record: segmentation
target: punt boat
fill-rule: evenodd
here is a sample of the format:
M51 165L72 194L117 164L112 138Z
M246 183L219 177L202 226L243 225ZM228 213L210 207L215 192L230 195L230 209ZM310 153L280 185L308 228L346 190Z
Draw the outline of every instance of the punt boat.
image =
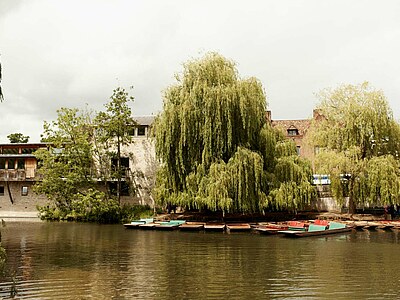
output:
M228 232L235 232L250 231L251 229L251 228L250 224L246 223L229 223L225 225Z
M154 219L152 218L142 218L138 220L134 220L129 223L123 224L125 228L132 229L136 229L140 227L140 225L142 225L149 224L154 222Z
M279 233L283 233L285 236L292 237L302 237L315 236L328 235L348 232L352 230L352 228L341 223L335 222L329 222L328 226L315 224L310 224L307 229L303 231L297 230L289 230L279 231Z

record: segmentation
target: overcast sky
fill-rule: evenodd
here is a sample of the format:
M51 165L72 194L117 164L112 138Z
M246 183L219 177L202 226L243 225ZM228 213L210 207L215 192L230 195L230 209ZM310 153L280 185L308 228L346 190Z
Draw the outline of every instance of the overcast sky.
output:
M20 132L31 137L30 142L39 142L44 120L52 121L59 107L82 108L87 104L96 111L102 109L116 87L135 88L129 92L136 98L132 108L134 116L156 114L162 109L162 91L174 82L174 74L182 71L182 64L189 59L199 58L209 51L215 51L236 62L241 77L255 76L263 83L273 119L301 119L311 117L313 109L318 101L314 94L326 87L335 87L343 83L357 84L367 80L376 88L384 90L396 119L400 117L400 1L334 0L276 0L272 1L196 0L162 0L158 1L112 0L0 0L0 58L3 69L2 85L5 101L0 104L0 142L8 142L7 134Z

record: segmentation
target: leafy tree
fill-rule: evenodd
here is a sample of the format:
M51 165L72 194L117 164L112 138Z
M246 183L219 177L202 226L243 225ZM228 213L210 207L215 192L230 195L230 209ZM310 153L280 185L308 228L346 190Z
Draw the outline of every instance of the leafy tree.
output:
M349 197L349 212L354 213L357 205L379 205L399 203L400 189L399 155L400 145L400 132L399 125L393 118L392 112L382 91L371 88L368 83L365 82L359 85L343 85L335 89L325 89L319 95L321 101L319 107L320 112L323 117L312 124L311 137L313 145L321 149L316 157L315 164L317 172L330 174L332 192L338 201L343 205L344 195Z
M21 133L14 133L10 134L6 137L9 139L10 143L28 143L29 139L29 136L25 136Z
M120 202L121 188L121 182L124 175L124 170L121 165L121 147L129 144L133 142L132 136L130 134L130 126L136 124L131 115L131 110L128 105L129 101L133 101L134 98L130 96L123 88L118 88L114 90L109 102L105 104L106 112L99 112L95 119L96 133L95 139L104 147L102 147L103 151L99 151L99 159L100 161L104 161L104 155L100 155L105 152L109 162L115 157L116 165L115 171L111 176L117 179L117 196L118 202Z
M107 223L113 223L125 220L133 213L133 207L121 207L117 201L98 189L97 180L99 167L101 172L110 173L110 163L103 164L106 160L102 151L107 148L109 144L101 144L98 137L104 138L109 132L102 129L108 129L104 125L100 127L93 122L93 113L87 110L81 111L77 109L62 108L57 111L58 115L57 120L51 123L45 122L42 141L48 143L48 148L37 150L35 154L40 164L38 172L44 178L35 185L35 192L45 195L54 205L38 208L43 218L53 220L74 220ZM113 145L114 141L107 139L103 140Z
M61 108L57 111L58 115L57 120L50 123L45 122L44 129L43 140L48 143L48 149L40 149L34 153L40 162L39 173L43 176L43 180L38 182L35 187L37 193L44 194L51 200L62 210L70 211L72 202L81 194L86 194L88 189L92 188L94 183L92 176L92 147L90 139L89 115L76 109Z
M157 177L156 197L159 204L171 203L189 208L203 208L233 212L259 212L268 207L291 209L300 208L310 201L314 194L310 184L311 167L303 168L304 162L299 158L294 158L296 151L293 143L284 139L281 134L266 123L266 98L261 84L256 78L240 79L234 63L215 53L211 53L199 60L193 60L185 64L183 74L177 77L177 83L165 90L163 111L156 120L155 129L157 155L162 164ZM276 176L276 167L289 176Z

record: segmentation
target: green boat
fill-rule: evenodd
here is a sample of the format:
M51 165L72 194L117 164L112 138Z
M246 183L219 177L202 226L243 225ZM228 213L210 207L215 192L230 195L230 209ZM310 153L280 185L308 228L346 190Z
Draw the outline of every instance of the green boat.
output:
M171 230L178 229L181 225L186 223L186 221L182 220L170 220L172 221L168 221L160 222L156 223L154 228L157 230Z
M288 237L304 237L315 236L328 235L342 233L351 232L352 228L341 223L335 222L329 222L328 226L323 225L311 224L308 226L307 230L303 231L293 230L287 230L279 231L279 233L281 233Z

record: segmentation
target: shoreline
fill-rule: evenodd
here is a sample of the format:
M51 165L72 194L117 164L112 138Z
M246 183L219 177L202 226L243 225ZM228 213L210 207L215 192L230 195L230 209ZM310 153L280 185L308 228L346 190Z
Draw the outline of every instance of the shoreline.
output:
M1 219L6 222L13 221L31 221L29 222L36 221L41 221L41 220L38 215L38 211L0 211L0 219Z

